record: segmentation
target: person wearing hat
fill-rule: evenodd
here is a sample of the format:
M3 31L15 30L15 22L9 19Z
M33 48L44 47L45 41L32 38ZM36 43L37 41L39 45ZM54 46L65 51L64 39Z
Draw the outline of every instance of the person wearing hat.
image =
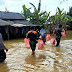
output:
M32 26L30 31L28 31L27 36L28 39L29 37L30 41L30 46L32 51L32 55L36 54L35 53L36 45L37 41L36 40L38 39L36 35L37 33L34 29L34 27Z
M54 32L53 33L53 37L55 33L56 35L56 42L57 42L56 46L59 46L61 38L61 32L63 32L62 29L62 25L60 23L57 28L56 27Z
M8 51L8 50L5 46L3 42L2 35L0 32L0 63L2 63L6 58L6 54L4 50Z

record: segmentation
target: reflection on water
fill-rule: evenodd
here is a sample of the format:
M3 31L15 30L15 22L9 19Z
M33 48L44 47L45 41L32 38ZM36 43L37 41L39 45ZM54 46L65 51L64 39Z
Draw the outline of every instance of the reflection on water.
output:
M21 40L17 41L9 41L5 42L5 46L10 50L7 52L7 57L5 61L4 62L0 64L0 72L72 72L72 40L65 40L61 41L61 45L58 47L57 47L50 45L50 42L46 42L46 43L43 49L42 50L38 50L36 47L36 53L35 55L31 55L31 51L30 49L26 49L25 47L25 43L24 45L23 41L19 41Z
M9 69L6 62L2 62L4 63L0 64L0 72L9 72Z
M43 59L46 59L46 56L42 54L38 54L40 55L37 54L35 55L31 55L27 56L25 60L27 64L36 65L38 62L39 64L39 60L41 63L41 59L43 62Z

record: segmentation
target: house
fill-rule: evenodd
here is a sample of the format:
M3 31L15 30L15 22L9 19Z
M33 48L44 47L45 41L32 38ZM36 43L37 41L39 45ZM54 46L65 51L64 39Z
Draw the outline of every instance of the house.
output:
M19 13L10 12L6 12L0 11L0 22L2 20L4 22L0 23L0 26L3 37L3 39L9 39L11 37L12 33L10 32L10 28L13 28L12 31L16 29L15 28L11 26L14 24L18 23L19 25L20 22L25 20L25 18ZM9 26L9 24L10 24L10 25ZM14 35L14 34L13 33L13 35Z
M0 27L2 31L3 39L8 39L13 38L24 37L25 34L24 34L23 30L25 29L26 32L31 29L29 28L32 26L36 26L38 25L30 24L32 23L26 21L24 17L19 13L10 12L6 12L0 11L0 20L4 21L6 23L2 23L1 22Z
M1 19L0 20L0 26L11 26L12 24L12 23L5 21Z
M26 20L20 13L8 12L4 12L0 11L0 19L5 20L3 21L7 21L13 24L23 24L23 26L27 26L25 25L30 26L34 24L30 24L32 23L26 21Z
M0 11L0 19L8 21L12 21L21 20L19 21L24 20L26 19L19 13L9 12L4 12Z
M3 38L6 38L6 35L9 39L9 33L6 34L6 33L8 30L8 26L13 25L11 23L0 19L0 31L2 34ZM6 29L6 30L5 31L5 29Z

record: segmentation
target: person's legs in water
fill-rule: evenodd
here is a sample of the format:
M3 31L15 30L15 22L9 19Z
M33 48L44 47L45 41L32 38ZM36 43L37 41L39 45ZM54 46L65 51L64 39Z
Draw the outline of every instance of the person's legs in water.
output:
M6 58L6 52L5 54L4 50L0 50L0 62L3 62Z
M46 39L45 37L44 37L42 37L42 41L44 42L45 45Z
M56 38L57 43L56 46L59 46L60 42L60 38Z
M30 45L32 50L32 55L36 54L35 53L36 46L36 42L34 41L30 41Z

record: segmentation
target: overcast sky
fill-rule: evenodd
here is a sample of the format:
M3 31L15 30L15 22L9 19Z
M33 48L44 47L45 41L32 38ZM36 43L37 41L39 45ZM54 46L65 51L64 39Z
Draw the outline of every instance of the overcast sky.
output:
M37 8L39 1L40 0L0 0L0 11L5 11L5 9L6 7L8 11L13 12L21 13L22 9L22 6L25 4L27 8L28 8L32 7L31 11L33 12L33 8L30 4L30 2L33 3ZM64 2L61 4L60 5L60 0L41 0L41 11L45 11L45 9L48 13L50 11L51 12L50 15L54 15L56 12L56 8L59 7L61 8L59 9L65 9L63 10L67 12L69 10L69 6L72 6L72 0L67 0L69 1Z

